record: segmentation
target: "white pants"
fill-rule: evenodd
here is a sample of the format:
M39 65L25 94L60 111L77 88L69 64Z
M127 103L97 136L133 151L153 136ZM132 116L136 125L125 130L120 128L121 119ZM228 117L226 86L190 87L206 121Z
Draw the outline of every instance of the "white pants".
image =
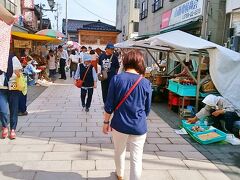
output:
M126 147L127 143L129 143L130 153L130 180L140 180L141 175L142 171L142 163L143 149L146 138L146 134L142 135L130 135L121 133L113 129L112 133L114 145L115 157L116 172L118 176L124 177L125 161Z

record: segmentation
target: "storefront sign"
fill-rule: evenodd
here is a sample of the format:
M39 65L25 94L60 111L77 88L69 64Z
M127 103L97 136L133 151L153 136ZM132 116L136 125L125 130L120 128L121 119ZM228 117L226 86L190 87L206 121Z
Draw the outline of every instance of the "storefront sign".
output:
M171 17L172 10L171 10L164 12L162 16L162 19L161 28L165 28L169 26L169 22Z
M169 26L177 24L200 16L203 14L203 0L190 0L174 8L170 11L165 12L162 17L162 21L161 28L165 28ZM168 20L166 19L169 18ZM170 15L170 19L169 17Z
M14 48L26 48L31 49L32 45L32 41L24 40L14 40Z

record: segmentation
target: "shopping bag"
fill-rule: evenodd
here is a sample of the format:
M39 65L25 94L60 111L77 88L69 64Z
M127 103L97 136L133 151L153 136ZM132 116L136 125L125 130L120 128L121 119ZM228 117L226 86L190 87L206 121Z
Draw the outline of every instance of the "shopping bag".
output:
M108 77L108 73L107 72L109 71L105 70L102 70L101 73L98 74L98 77L99 81L103 81L107 79Z
M15 79L17 80L15 82L11 82L10 80L9 85L9 90L16 90L21 91L25 96L27 92L27 83L25 77L24 78L23 74L19 74L21 75Z

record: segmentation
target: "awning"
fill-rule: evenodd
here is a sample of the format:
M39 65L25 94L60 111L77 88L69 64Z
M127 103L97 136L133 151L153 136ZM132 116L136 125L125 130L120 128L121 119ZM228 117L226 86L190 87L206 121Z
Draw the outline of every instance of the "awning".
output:
M12 34L11 32L12 36L14 36L25 39L39 41L46 41L56 44L60 44L62 41L56 38L53 38L45 36L38 35L34 34L30 34L21 32L12 32Z

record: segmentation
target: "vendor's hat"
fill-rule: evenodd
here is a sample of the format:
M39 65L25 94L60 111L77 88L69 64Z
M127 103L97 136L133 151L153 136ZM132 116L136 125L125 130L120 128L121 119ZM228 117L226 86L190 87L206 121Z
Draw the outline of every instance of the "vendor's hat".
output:
M211 94L207 96L203 99L203 101L202 102L207 105L210 106L216 106L220 98L221 97L217 96Z
M84 63L86 61L91 61L92 60L92 56L88 54L84 53L83 58Z
M32 64L34 65L38 65L38 62L36 60L32 60Z
M105 49L114 49L115 48L113 44L111 43L109 43L107 44Z

